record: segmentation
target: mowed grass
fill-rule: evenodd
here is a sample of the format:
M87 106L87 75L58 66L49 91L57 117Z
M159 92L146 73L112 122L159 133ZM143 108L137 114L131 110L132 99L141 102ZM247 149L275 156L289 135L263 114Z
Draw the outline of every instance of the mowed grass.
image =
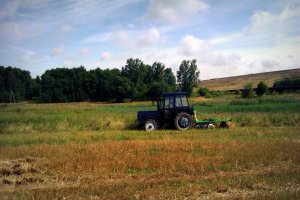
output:
M297 128L282 127L278 128L242 128L223 130L193 130L185 132L173 131L160 131L149 134L137 130L132 136L129 131L115 131L102 133L108 138L99 140L95 139L81 143L79 139L90 138L98 133L77 133L78 140L67 142L63 144L42 144L37 144L0 147L0 160L15 162L19 159L26 158L33 158L37 159L35 167L38 172L16 175L2 176L3 180L11 180L11 185L4 185L0 190L1 196L7 199L20 198L26 198L51 199L56 198L79 199L83 198L124 199L147 199L151 198L158 199L189 198L193 199L202 198L218 199L226 197L228 199L236 198L273 199L297 199L299 195L299 167L300 161L299 157L300 147ZM42 180L42 182L26 182L22 184L17 184L17 180ZM115 135L126 135L123 139L115 139ZM72 136L66 135L66 140Z
M300 162L299 103L297 95L288 95L261 99L240 100L235 97L218 98L207 100L192 99L195 109L220 118L232 118L235 126L229 129L221 129L209 130L195 129L187 131L161 130L150 133L136 129L136 111L154 109L151 102L119 104L81 103L67 104L34 104L0 105L0 193L1 199L300 199ZM270 110L263 110L263 108L272 103Z

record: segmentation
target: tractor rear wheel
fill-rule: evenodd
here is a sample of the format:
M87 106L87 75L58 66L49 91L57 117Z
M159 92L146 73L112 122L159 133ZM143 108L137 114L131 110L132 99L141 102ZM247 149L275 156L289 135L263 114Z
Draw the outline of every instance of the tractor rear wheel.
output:
M183 113L178 113L174 121L175 128L178 130L186 130L192 128L194 123L193 122L192 116L189 114L185 112L181 112Z
M156 130L158 126L156 121L153 119L149 119L145 121L144 125L144 129L149 132L152 131Z

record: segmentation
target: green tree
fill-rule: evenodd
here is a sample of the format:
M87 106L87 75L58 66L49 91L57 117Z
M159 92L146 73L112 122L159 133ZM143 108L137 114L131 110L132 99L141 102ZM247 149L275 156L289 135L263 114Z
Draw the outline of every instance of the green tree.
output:
M265 94L268 90L268 86L262 81L261 82L257 84L257 87L255 93L256 91L257 96L259 96L259 97Z
M125 99L132 99L133 96L135 91L132 83L130 80L124 77L118 76L116 76L111 80L110 85L112 86L111 89L111 97L117 102L124 102Z
M135 59L131 58L129 59L128 59L126 64L123 68L122 66L121 75L124 77L128 79L132 82L135 89L136 90L134 94L133 99L139 100L143 100L146 99L146 93L148 88L148 84L152 82L151 73L151 66L147 65L146 65L139 59Z
M192 61L188 60L183 60L179 68L179 71L177 71L177 81L179 85L180 90L186 92L188 96L190 96L194 87L196 86L199 80L199 77L200 71L198 71L197 66L197 62L194 58Z
M165 66L163 63L158 62L154 62L152 66L151 67L151 75L153 80L157 82L160 81L162 81L164 76Z
M48 70L42 75L41 80L41 91L44 95L41 95L42 101L49 102L74 102L90 100L89 94L87 90L86 85L88 83L89 79L88 73L82 65L81 67L69 69L67 68L59 68ZM50 99L44 99L48 97Z
M165 82L167 86L168 86L167 91L175 91L177 86L176 83L176 79L174 74L171 68L166 68L164 71L163 80L164 84Z
M31 94L32 84L32 80L29 72L18 68L0 66L0 101L3 102L10 102L10 97L13 93L16 101L28 100L32 98Z
M150 69L150 71L148 74L150 80L151 81L147 82L147 87L148 89L146 93L147 98L153 101L157 100L155 99L163 93L161 92L168 92L175 91L176 89L176 79L171 69L172 68L165 68L165 64L158 62L154 62Z
M139 59L135 59L132 58L128 59L126 64L123 68L122 66L121 75L129 79L134 85L134 86L138 88L143 87L144 83L145 84L144 80L147 79L148 75L147 73L148 71L146 65Z

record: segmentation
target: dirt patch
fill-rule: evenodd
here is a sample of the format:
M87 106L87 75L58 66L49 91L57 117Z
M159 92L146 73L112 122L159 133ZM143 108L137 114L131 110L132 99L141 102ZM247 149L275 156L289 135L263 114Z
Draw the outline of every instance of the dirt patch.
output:
M20 180L16 181L16 186L29 184L34 183L44 182L44 180L42 178L38 177L25 177Z
M37 167L37 163L40 161L38 159L30 157L26 157L28 158L16 159L17 160L0 161L0 178L2 179L0 184L7 185L15 185L15 186L32 184L35 183L39 183L45 181L39 175L43 172Z

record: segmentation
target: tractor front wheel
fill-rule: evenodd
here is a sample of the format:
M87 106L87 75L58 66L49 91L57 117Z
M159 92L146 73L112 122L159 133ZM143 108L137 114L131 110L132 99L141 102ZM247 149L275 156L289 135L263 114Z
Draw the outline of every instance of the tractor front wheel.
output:
M156 121L153 119L148 119L144 124L144 129L149 132L152 131L156 130L158 126Z
M193 120L191 115L185 112L181 112L183 113L178 113L175 119L174 124L176 129L179 130L185 130L189 129L193 127Z

